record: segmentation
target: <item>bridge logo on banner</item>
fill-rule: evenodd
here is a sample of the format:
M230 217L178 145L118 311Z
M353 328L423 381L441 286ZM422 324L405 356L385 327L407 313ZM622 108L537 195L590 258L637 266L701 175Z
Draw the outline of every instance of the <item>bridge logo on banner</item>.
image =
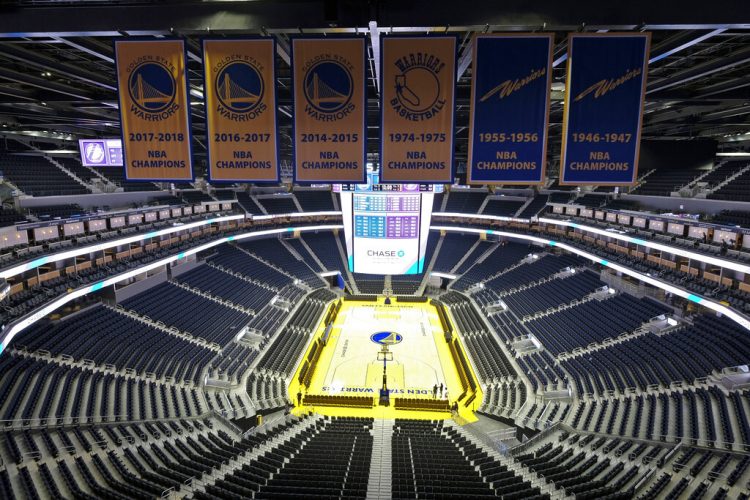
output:
M183 40L124 40L115 42L118 89L125 171L127 180L149 180L156 181L189 180L193 179L191 159L189 109L187 90L184 45Z
M547 133L551 78L553 34L506 34L502 35L479 35L474 38L473 53L471 110L467 175L469 184L530 184L543 182L546 159Z
M637 179L640 140L650 41L650 34L644 33L569 34L568 45L568 68L563 126L560 184L632 185Z
M209 177L212 182L277 182L279 178L276 123L276 99L274 81L275 42L271 38L223 39L204 39L203 46L205 91Z
M308 106L304 109L310 116L318 120L327 121L342 118L353 110L354 105L350 103L353 93L353 80L349 68L341 62L329 59L314 63L305 71L304 86L304 93Z
M294 174L296 182L309 183L364 183L366 172L366 117L365 42L364 37L294 37L292 41L292 72L294 107Z
M398 183L448 183L452 181L453 163L453 127L456 37L449 36L412 37L387 36L381 39L381 90L382 94L381 141L381 178L383 182Z
M128 89L134 106L143 112L143 114L137 114L145 119L154 120L161 120L167 118L178 109L173 108L168 113L161 113L170 107L174 101L176 88L175 81L173 74L174 68L168 68L163 61L142 63L135 67L130 74Z
M260 69L256 65L256 60L231 62L223 66L219 65L215 83L216 95L221 106L220 112L226 117L238 121L244 121L254 119L267 108L263 100L264 84Z

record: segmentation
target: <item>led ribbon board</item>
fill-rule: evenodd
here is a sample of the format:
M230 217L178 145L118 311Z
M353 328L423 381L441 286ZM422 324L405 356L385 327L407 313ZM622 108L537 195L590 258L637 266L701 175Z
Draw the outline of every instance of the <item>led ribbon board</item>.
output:
M564 112L560 184L629 185L635 183L637 176L640 140L650 41L650 33L587 33L568 35L568 65Z
M295 181L303 183L364 182L366 170L366 116L365 37L345 38L312 38L300 37L292 39L292 71L294 110L294 140L293 159Z
M189 109L186 74L184 42L180 40L116 41L115 47L120 114L125 163L125 173L128 180L177 181L192 180Z
M275 41L269 38L203 40L203 52L206 111L208 161L208 172L211 182L278 182L279 178L275 82Z
M475 184L536 184L544 182L552 62L551 58L553 34L510 34L505 35L479 35L474 38L473 47L472 86L468 168L468 182Z

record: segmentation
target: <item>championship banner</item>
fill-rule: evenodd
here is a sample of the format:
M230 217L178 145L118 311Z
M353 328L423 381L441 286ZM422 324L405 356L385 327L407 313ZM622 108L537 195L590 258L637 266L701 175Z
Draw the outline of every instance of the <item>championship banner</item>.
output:
M294 37L292 41L292 78L294 105L294 182L311 183L364 183L366 172L366 116L365 37L347 38L312 38Z
M588 34L570 34L568 40L568 63L563 127L560 184L591 185L633 185L637 179L640 139L650 42L650 33L592 33Z
M208 163L208 174L211 182L279 182L276 116L275 72L275 43L273 39L207 39L203 41L203 54L206 108Z
M481 184L536 184L543 183L546 159L547 133L552 67L552 47L554 34L512 34L508 35L479 35L474 38L473 52L471 109L468 161L468 183Z
M381 38L381 58L380 85L382 98L381 103L381 181L387 183L451 183L453 176L454 109L456 72L455 65L457 39L453 36L386 36Z
M193 179L191 156L189 108L187 89L184 42L180 40L115 41L116 65L125 171L127 180L176 181Z

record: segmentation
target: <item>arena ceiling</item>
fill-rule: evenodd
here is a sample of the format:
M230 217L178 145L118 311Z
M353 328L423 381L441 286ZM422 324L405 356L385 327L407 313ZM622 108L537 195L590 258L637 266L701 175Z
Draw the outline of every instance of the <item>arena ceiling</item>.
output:
M328 0L184 1L0 0L0 133L21 133L56 139L119 135L112 39L127 36L182 37L187 41L196 155L205 154L200 43L201 36L256 34L272 36L277 39L277 57L282 159L291 159L291 128L289 38L297 34L355 33L367 37L370 66L368 72L368 147L375 160L379 142L379 89L375 75L377 38L392 33L451 33L459 36L456 130L458 161L466 159L471 71L471 36L476 33L527 31L555 33L553 100L550 119L550 155L554 165L560 142L567 38L568 32L651 31L652 41L643 138L684 140L695 138L716 138L728 149L750 147L750 13L746 1L718 0L708 3L689 0L680 2L644 0L621 2L484 1L406 0L380 1Z

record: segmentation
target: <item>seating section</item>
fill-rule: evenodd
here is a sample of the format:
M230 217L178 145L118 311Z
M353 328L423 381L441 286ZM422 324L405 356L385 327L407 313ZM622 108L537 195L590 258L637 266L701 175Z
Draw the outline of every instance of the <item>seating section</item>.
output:
M252 318L246 313L177 286L172 283L166 282L122 302L122 307L154 320L160 321L192 335L223 346L227 344Z
M339 271L344 278L347 277L345 264L342 258L333 233L326 231L327 232L314 233L308 232L300 237L310 248L328 271Z
M181 336L171 334L108 307L94 306L76 315L61 321L49 323L39 321L24 331L15 341L31 352L41 349L48 352L53 356L67 355L77 360L91 360L98 365L111 365L120 370L130 369L139 374L154 373L158 378L171 377L177 380L197 380L201 370L215 353L212 349ZM113 349L112 346L124 346L128 349ZM185 310L178 306L179 313ZM158 304L162 299L156 298Z
M723 210L713 218L713 222L720 224L738 226L746 228L750 228L750 212L734 210Z
M300 211L294 201L293 195L289 194L277 195L273 197L258 199L259 203L265 208L268 214L280 214L295 213Z
M521 200L506 200L502 198L490 198L485 205L483 209L482 214L498 216L513 217L520 208L524 205L525 201Z
M382 295L385 285L385 279L383 275L376 275L361 273L352 273L358 288L361 294L370 295Z
M26 220L26 218L15 210L8 208L0 208L0 227L10 226L15 224Z
M458 233L448 233L443 237L441 247L436 260L433 266L433 271L448 273L462 260L477 241L475 237Z
M455 430L444 425L442 421L420 421L396 419L392 436L392 498L478 498L487 497L518 498L533 498L540 491L531 487L530 483L524 481L467 440L461 438Z
M27 195L36 196L59 196L88 194L89 190L52 163L47 157L27 155L11 154L0 150L0 169L5 177Z
M546 205L549 200L549 196L545 194L537 194L529 203L518 215L519 218L529 218L533 217L537 215L544 209Z
M58 163L82 180L89 183L97 177L94 171L87 167L84 167L77 158L63 157L53 159Z
M260 215L264 213L259 206L247 192L242 191L238 191L236 194L237 200L239 204L247 213L251 214Z
M150 182L128 181L125 177L124 167L115 167L96 167L97 171L117 186L122 187L127 192L150 191L157 191L161 189L155 184Z
M692 326L683 327L666 335L657 335L649 332L603 350L593 351L583 356L570 358L561 364L572 373L590 374L596 382L593 392L602 393L606 390L617 389L624 393L627 388L639 388L643 390L652 385L668 387L675 382L691 383L697 379L706 377L725 368L743 365L750 356L750 346L747 333L733 322L726 319L702 315L695 318ZM599 380L605 380L606 386L600 385Z
M277 268L299 279L312 288L316 288L323 285L323 281L317 275L313 269L303 260L299 260L289 252L282 242L277 238L268 238L265 239L239 243L239 247L256 256L266 263L271 264Z
M723 200L741 201L745 202L750 201L750 170L747 170L717 190L709 194L708 198L712 199Z
M449 192L445 212L464 213L478 213L482 205L487 194L486 192L468 191L457 190Z
M265 374L289 376L311 336L315 331L321 316L327 304L336 297L334 293L321 288L309 295L302 303L286 325L260 359L256 369L261 374Z
M39 207L30 207L29 211L42 220L58 218L64 219L67 218L86 215L86 211L82 207L77 204L68 204L66 205L51 205Z
M304 191L298 190L294 192L294 196L302 208L304 212L335 211L332 194L330 191Z
M617 338L620 334L631 332L650 319L668 311L666 307L648 298L638 299L626 294L620 294L606 300L592 300L573 307L556 312L552 314L528 321L526 325L529 329L542 343L546 349L556 355L612 338Z
M633 190L633 194L657 196L670 196L670 192L677 191L704 172L700 170L680 168L671 168L665 167L656 169L653 173L646 177L640 185Z
M476 263L471 267L460 277L449 286L454 290L464 291L473 286L477 283L491 278L516 265L534 250L533 248L527 245L503 242L498 244L495 250L480 263Z
M275 295L275 291L268 286L264 287L251 281L244 280L210 266L200 266L199 268L179 276L176 281L214 296L217 296L239 306L256 312L263 308Z
M184 200L187 204L199 204L205 202L215 202L216 200L208 194L198 190L182 190L177 192L177 195Z
M604 285L596 274L588 270L583 272L572 274L562 279L556 279L513 293L504 296L503 299L510 309L522 317L563 305L582 298Z
M209 264L227 272L233 273L249 280L267 284L276 289L280 289L292 283L292 278L273 267L264 263L261 259L254 258L238 248L231 245L222 245L218 247L217 254L209 259Z

